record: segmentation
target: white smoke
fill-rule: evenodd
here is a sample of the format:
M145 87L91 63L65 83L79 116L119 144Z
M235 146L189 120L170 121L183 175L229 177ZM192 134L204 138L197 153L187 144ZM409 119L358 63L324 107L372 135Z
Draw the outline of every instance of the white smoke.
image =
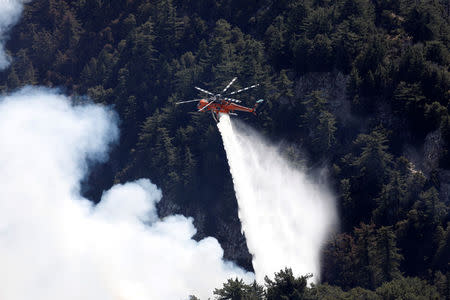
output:
M116 186L104 193L100 203L96 206L80 195L80 182L86 174L88 161L106 159L108 146L117 140L118 134L114 114L103 107L95 105L73 106L69 98L47 89L26 88L14 94L0 98L0 280L0 300L117 299L186 299L188 295L194 294L205 299L228 278L238 276L252 281L254 274L245 272L231 263L222 261L223 251L215 238L206 238L198 242L191 238L196 232L191 219L178 215L159 219L154 205L161 199L161 191L147 179Z
M320 249L336 221L336 212L333 198L326 187L315 184L309 180L303 172L294 168L281 156L278 147L270 146L257 133L240 123L237 131L227 115L222 115L218 126L222 136L233 180L239 207L239 215L246 238L249 250L253 256L253 264L257 280L261 282L265 275L271 275L285 267L290 267L297 276L312 273L316 282L320 275Z
M0 71L10 65L10 59L5 51L4 44L7 38L7 33L11 27L17 23L20 18L23 8L23 3L30 2L26 0L0 0Z

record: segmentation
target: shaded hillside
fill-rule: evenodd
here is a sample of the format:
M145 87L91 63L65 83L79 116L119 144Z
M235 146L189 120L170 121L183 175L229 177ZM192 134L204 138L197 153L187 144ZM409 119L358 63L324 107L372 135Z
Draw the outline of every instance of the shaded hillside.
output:
M286 154L294 164L305 163L311 170L325 166L330 170L329 179L338 198L342 227L325 248L323 258L323 281L347 290L359 286L371 289L404 275L435 281L449 282L450 233L449 219L450 120L448 110L450 95L450 30L448 1L309 0L259 1L188 1L162 0L154 1L36 0L27 5L21 23L13 29L7 48L15 59L12 66L0 75L0 85L3 91L12 90L24 84L36 84L60 87L84 101L83 95L89 95L93 101L113 106L120 116L121 139L107 164L96 166L86 185L86 194L95 199L113 183L148 177L163 190L163 200L159 208L161 215L180 213L194 217L199 237L216 236L224 247L226 256L251 270L251 261L240 228L234 191L219 133L210 115L191 113L195 106L174 106L175 101L197 98L194 84L213 90L223 87L232 77L237 76L236 89L257 82L262 86L252 93L242 95L243 104L250 105L257 99L264 98L267 104L257 117L243 115L239 116L275 141L284 141Z

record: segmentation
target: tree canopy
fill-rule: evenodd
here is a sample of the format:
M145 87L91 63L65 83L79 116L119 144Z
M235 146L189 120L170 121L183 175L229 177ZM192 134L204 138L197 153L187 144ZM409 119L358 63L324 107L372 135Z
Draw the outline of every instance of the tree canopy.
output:
M402 0L396 1L362 0L205 1L177 0L96 1L92 0L35 0L26 4L22 20L12 31L6 47L14 59L10 68L0 74L0 89L6 93L28 83L59 87L75 96L89 96L92 101L114 107L120 118L121 138L108 163L95 166L83 191L92 199L99 199L102 192L113 184L143 177L151 178L165 193L158 208L161 215L180 213L194 217L199 238L209 235L216 236L224 248L226 257L251 270L251 261L237 217L237 206L231 178L218 132L209 115L192 113L189 106L174 106L175 101L197 98L195 84L210 89L222 88L232 77L237 76L236 88L259 82L260 88L241 98L246 106L264 97L266 104L257 116L239 116L273 140L285 140L286 152L301 148L306 159L300 160L307 170L326 166L330 171L330 181L337 198L342 226L323 248L321 285L306 287L307 276L295 278L289 269L282 270L262 286L231 279L215 292L218 299L429 299L449 297L449 266L450 124L450 5L448 1ZM292 157L292 165L300 162Z

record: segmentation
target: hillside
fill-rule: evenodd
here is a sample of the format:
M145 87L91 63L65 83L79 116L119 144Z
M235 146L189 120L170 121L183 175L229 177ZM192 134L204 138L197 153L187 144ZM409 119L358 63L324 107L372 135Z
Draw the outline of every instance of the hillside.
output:
M235 89L260 82L260 88L241 97L245 105L252 106L256 99L264 98L266 103L257 116L243 114L238 117L283 147L283 152L293 165L303 165L312 175L323 169L337 199L341 226L323 249L321 285L311 292L317 295L352 293L354 297L363 291L386 296L391 285L423 286L423 290L431 289L430 295L450 296L450 216L450 3L444 0L416 1L343 0L223 1L160 0L156 1L35 0L26 5L21 21L12 30L6 47L14 59L10 68L0 74L0 88L5 94L27 84L57 87L83 102L91 101L112 106L120 117L120 143L113 149L109 162L92 166L92 173L84 185L84 194L98 202L103 191L115 184L148 177L164 192L158 209L161 216L179 213L193 217L198 239L208 236L217 237L227 258L252 271L251 259L238 217L235 193L220 135L210 114L194 113L194 106L174 106L177 101L197 98L196 85L215 90L223 88L234 76L238 77Z

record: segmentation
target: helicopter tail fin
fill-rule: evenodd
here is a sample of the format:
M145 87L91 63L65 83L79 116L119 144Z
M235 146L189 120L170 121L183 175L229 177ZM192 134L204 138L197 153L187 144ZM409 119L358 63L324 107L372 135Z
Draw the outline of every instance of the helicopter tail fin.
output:
M264 99L259 99L255 104L252 111L254 115L255 114L256 116L256 110L258 106L264 102Z

